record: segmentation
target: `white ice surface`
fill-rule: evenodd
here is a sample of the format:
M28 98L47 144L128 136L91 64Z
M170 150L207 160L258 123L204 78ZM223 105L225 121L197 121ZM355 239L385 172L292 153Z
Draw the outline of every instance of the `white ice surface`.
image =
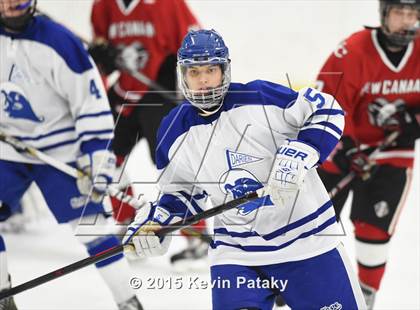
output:
M15 285L19 284L83 258L87 256L84 247L75 240L69 227L65 225L58 226L49 215L29 225L26 233L19 235L5 235L8 250L10 270ZM419 293L420 289L420 244L418 191L416 201L413 191L403 212L394 238L392 242L390 257L381 289L377 296L376 309L420 309ZM16 301L20 310L107 310L116 309L110 293L93 266L84 269L23 293L16 296ZM136 292L147 310L211 309L210 289L188 288L189 280L198 277L206 283L209 279L208 270L197 273L184 274L182 289L168 288L168 281L165 285L166 289L145 289L149 278L159 278L169 281L181 276L174 272L169 263L168 256L132 263L132 275L143 279L143 287ZM146 153L145 143L142 142L130 160L129 168L134 176L136 171L141 171L150 177L154 174L150 162L144 160ZM345 221L346 235L343 240L350 257L354 258L352 227L350 221ZM171 254L186 245L182 237L174 238L170 250ZM416 176L417 182L416 189L420 188L418 183L419 175L417 169ZM343 212L343 218L347 218L348 208Z

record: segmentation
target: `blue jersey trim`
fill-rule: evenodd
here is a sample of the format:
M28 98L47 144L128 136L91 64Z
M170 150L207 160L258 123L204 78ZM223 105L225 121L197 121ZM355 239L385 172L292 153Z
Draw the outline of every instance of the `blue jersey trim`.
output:
M78 134L79 139L83 137L83 136L90 135L98 135L107 134L111 134L113 133L113 129L103 129L105 130L89 131L85 131Z
M73 33L63 26L44 16L35 16L32 22L27 26L25 30L19 33L12 33L8 32L2 27L0 27L0 35L4 35L12 38L13 39L20 39L34 41L48 46L54 50L65 62L70 69L74 72L80 74L94 68L90 61L88 52L84 47L80 39L76 37Z
M57 143L50 145L45 146L40 148L37 149L42 152L50 150L56 148L71 144L75 143L80 139L71 139L73 140L69 140Z
M78 138L69 140L66 140L61 142L48 145L38 148L41 151L47 151L56 148L61 147L66 145L75 143L79 141L82 137L82 136L91 135L96 135L112 133L114 131L112 130L103 130L101 131L89 131L79 134ZM92 137L92 139L105 140L94 137Z
M306 123L305 122L304 127L312 125L321 125L325 127L327 127L331 129L337 133L337 134L341 136L342 134L342 130L338 127L332 123L325 121L320 121L322 122L312 123Z
M315 128L309 128L300 131L297 138L302 141L306 142L312 145L316 146L320 153L319 163L323 163L332 151L337 144L339 140L333 135L324 130Z
M310 120L313 116L320 115L340 115L345 116L345 112L343 110L337 109L320 109L316 111L309 117Z
M15 137L18 139L22 141L35 141L43 139L49 137L66 132L75 131L75 127L71 126L73 127L68 127L60 129L55 130L47 134L45 134L33 137L25 136L27 137Z
M336 223L336 217L335 215L329 219L319 226L311 230L304 232L295 238L289 241L277 246L244 246L236 244L231 244L226 242L220 241L211 242L210 246L214 249L220 246L226 246L236 248L248 252L264 252L277 251L282 249L290 245L299 239L303 239L309 237L318 233L332 225Z
M183 191L179 191L179 192L192 206L193 207L196 214L203 212L203 211L196 202L194 198L190 195Z
M171 147L178 137L189 131L191 127L202 125L209 125L217 120L222 113L247 105L272 105L277 106L282 109L287 109L294 105L299 94L293 90L278 84L260 80L256 80L247 84L231 83L228 93L225 98L221 109L216 113L207 117L200 116L196 108L186 101L181 105L175 108L164 118L158 131L158 144L156 152L156 161L158 169L163 169L169 162L168 154Z
M107 111L103 111L101 112L88 114L80 115L76 118L76 121L80 120L80 119L96 117L103 116L112 115L112 112L108 110Z
M182 218L186 218L193 215L186 205L180 200L180 198L174 195L170 194L164 194L159 200L159 201L158 205L163 207L168 210L171 214L173 216L177 216Z
M214 229L214 233L217 234L230 235L228 236L239 238L244 238L260 236L261 237L268 241L273 239L290 231L306 224L311 221L315 219L320 215L325 212L333 206L332 201L328 201L314 212L294 222L272 232L262 236L255 231L243 232L236 232L228 231L227 229L223 228Z

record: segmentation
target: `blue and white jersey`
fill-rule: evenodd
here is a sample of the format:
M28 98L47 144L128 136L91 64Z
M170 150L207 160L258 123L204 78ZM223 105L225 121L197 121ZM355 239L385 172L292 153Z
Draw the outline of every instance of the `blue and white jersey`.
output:
M113 120L108 101L99 73L80 40L62 26L42 16L37 16L29 26L21 33L10 33L0 26L0 130L19 139L40 150L64 162L72 162L80 152L82 143L93 139L110 140L113 136ZM13 148L0 142L0 159L21 162L38 163L34 159L17 153Z
M162 194L158 204L179 216L195 214L206 208L208 197L215 206L266 186L277 150L288 139L297 139L315 147L320 152L320 163L325 160L340 138L344 125L344 113L332 96L307 87L297 92L277 84L258 80L245 84L232 83L221 109L215 114L208 117L200 116L195 108L187 102L173 109L163 121L158 133L157 164L160 173L159 184ZM337 236L341 231L336 222L334 209L327 193L315 169L307 172L303 188L297 196L296 202L291 200L282 207L274 205L267 196L227 212L214 218L214 240L209 254L214 264L264 265L309 258L335 248L339 241Z

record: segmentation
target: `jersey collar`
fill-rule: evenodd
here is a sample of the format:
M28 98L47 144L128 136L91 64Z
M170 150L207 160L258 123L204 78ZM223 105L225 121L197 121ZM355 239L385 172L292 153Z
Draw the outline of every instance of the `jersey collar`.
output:
M125 15L129 15L140 2L142 0L132 0L130 4L129 4L127 8L123 0L116 0L118 6L121 12Z
M401 71L405 66L409 59L412 53L414 46L414 41L410 42L402 59L397 67L393 65L391 61L388 58L385 52L380 45L377 38L377 30L375 29L371 31L371 35L373 43L382 60L387 67L392 71L397 73Z

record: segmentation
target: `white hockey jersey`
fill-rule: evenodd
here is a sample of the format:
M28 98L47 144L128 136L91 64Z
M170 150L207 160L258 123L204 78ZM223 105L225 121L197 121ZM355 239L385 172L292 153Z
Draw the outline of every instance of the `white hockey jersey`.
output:
M94 139L109 140L113 137L113 119L101 78L92 60L78 38L62 26L42 16L37 16L24 32L18 33L10 33L0 26L0 130L19 139L40 150L64 162L74 162L83 142ZM0 142L0 159L20 162L39 163L34 159L17 153L12 147Z
M206 200L209 196L213 204L218 205L261 188L267 183L277 150L287 139L298 139L315 147L320 153L320 163L325 160L340 138L344 124L344 113L332 96L309 88L296 92L288 88L269 82L257 80L244 85L232 83L220 111L208 117L201 117L195 108L187 102L177 107L163 120L158 135L159 142L156 154L157 165L160 172L159 183L162 193L158 205L168 210L171 215L186 216L200 212L206 208ZM341 229L336 222L334 209L327 193L315 169L311 169L306 175L304 187L300 192L295 203L291 200L283 207L276 206L268 198L264 197L218 216L214 217L214 237L209 254L214 264L264 265L304 259L323 253L337 246ZM161 222L171 218L161 213Z

